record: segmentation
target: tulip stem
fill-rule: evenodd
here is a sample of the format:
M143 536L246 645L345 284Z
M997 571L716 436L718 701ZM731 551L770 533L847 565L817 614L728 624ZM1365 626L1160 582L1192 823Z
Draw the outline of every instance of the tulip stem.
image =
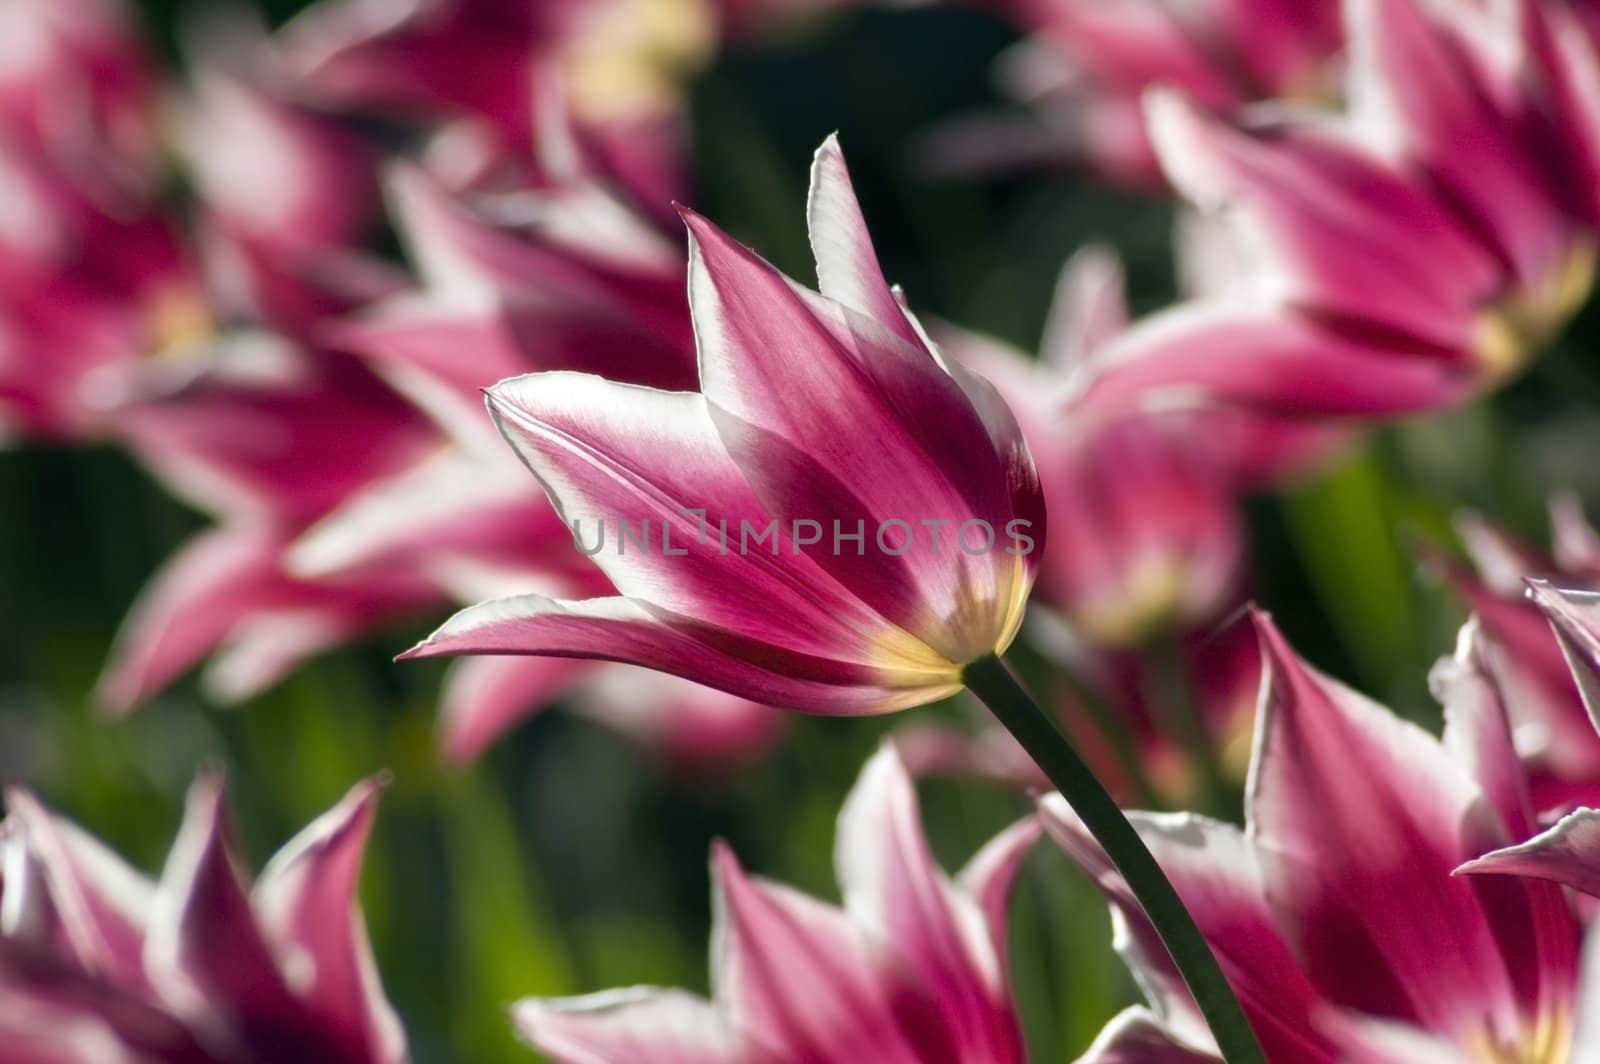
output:
M962 678L972 693L982 700L1052 781L1121 874L1161 938L1207 1022L1226 1064L1265 1064L1265 1059L1243 1010L1208 945L1168 878L1118 805L1079 756L1055 720L1042 710L998 656L988 655L967 665Z

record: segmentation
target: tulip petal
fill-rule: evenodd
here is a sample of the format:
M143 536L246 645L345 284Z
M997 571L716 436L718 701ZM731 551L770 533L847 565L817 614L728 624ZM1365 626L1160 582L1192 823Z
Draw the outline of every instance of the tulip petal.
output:
M1592 722L1600 730L1600 593L1559 587L1547 581L1528 580L1529 595L1544 613L1567 661Z
M780 1047L798 1059L883 1061L892 1064L915 1064L922 1059L896 1023L896 1006L877 977L882 962L869 941L842 912L788 888L747 877L730 850L720 843L713 852L716 909L712 948L714 987L734 1023L758 1042ZM915 1018L928 1021L927 1003Z
M29 791L15 787L6 793L6 804L19 856L25 855L40 876L46 903L60 923L74 959L88 971L112 981L125 980L142 985L141 953L146 932L145 916L155 887L107 847L70 822L54 815ZM6 889L0 892L0 935L25 937L27 929L21 926L29 899L18 871L8 862L5 871Z
M892 745L884 745L867 764L840 813L835 860L847 910L856 925L892 947L908 961L907 975L923 984L937 999L937 1012L952 1045L980 1049L985 1060L1022 1061L1022 1034L1009 1004L1003 971L983 914L972 898L958 894L937 864L926 842L914 787Z
M1332 1062L1337 1058L1331 1047L1312 1030L1309 1020L1324 1001L1275 923L1258 858L1247 835L1231 825L1192 814L1133 814L1129 816L1210 944L1270 1059ZM1039 809L1045 830L1091 876L1114 904L1118 917L1118 947L1172 1034L1190 1044L1205 1045L1210 1037L1196 1007L1154 929L1118 872L1059 794L1043 799Z
M618 661L676 675L759 703L830 715L857 715L887 712L947 697L959 690L959 683L907 679L906 687L888 686L877 673L856 665L816 658L700 625L628 597L567 602L527 595L488 602L463 610L402 658L474 654L527 654Z
M1569 813L1549 829L1521 844L1494 851L1461 865L1456 871L1462 874L1492 874L1526 876L1559 883L1600 898L1600 811L1584 808Z
M183 823L158 886L144 952L144 964L164 1004L189 1020L206 1042L224 1046L239 1043L295 1057L307 1050L303 1010L284 979L270 946L263 938L225 837L223 787L216 779L201 779L190 789ZM313 1052L306 1060L325 1059L322 1053Z
M1115 1016L1075 1064L1211 1064L1220 1059L1216 1053L1189 1048L1177 1041L1156 1015L1142 1007L1130 1007Z
M742 1064L764 1058L748 1049L713 1004L688 992L650 987L636 987L569 998L527 998L511 1006L512 1020L523 1040L561 1064Z
M1010 607L1012 567L998 564L999 546L976 557L954 549L955 533L966 520L984 520L1000 535L1013 516L1005 469L990 440L989 431L958 384L921 345L905 342L891 327L805 291L697 214L684 212L691 233L690 298L699 349L701 384L717 430L765 508L782 518L801 519L830 514L846 531L859 518L870 538L884 521L902 521L911 527L909 550L899 555L882 550L810 549L809 556L889 619L915 631L945 631L940 651L955 660L969 660L966 631L982 631L986 639L1001 626L976 612ZM926 521L950 522L941 553L919 526Z
M768 515L723 447L700 396L622 385L580 373L533 374L500 384L490 391L490 408L508 441L545 485L562 517L586 547L593 534L599 547L592 557L623 593L777 646L871 665L875 649L890 641L912 644L910 665L940 670L938 659L879 617L792 545L789 529ZM743 539L747 523L752 536L775 524L767 541ZM606 547L602 522L610 525L614 541ZM630 532L647 540L631 546L624 537Z
M383 994L357 896L361 862L374 817L379 782L370 780L357 786L339 804L306 827L278 852L262 873L250 897L262 931L285 959L293 990L347 1046L361 1048L360 1059L374 1063L399 1064L406 1058L405 1037L399 1019Z
M1303 664L1268 619L1257 617L1265 670L1248 809L1273 910L1324 994L1348 1008L1415 1021L1430 1029L1453 1031L1468 1023L1489 1023L1502 1035L1518 1029L1517 980L1527 973L1507 970L1497 936L1508 927L1530 935L1532 923L1525 900L1458 889L1449 872L1464 858L1482 852L1503 834L1482 805L1481 793L1430 734ZM1349 786L1351 765L1364 765L1364 786Z

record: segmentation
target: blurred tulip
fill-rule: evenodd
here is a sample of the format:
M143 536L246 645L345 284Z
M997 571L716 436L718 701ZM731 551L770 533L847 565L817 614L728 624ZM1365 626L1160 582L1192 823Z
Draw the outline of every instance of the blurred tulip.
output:
M1518 747L1532 771L1539 808L1552 808L1575 800L1600 801L1600 740L1595 736L1570 668L1543 612L1527 595L1528 579L1549 579L1566 588L1600 587L1600 542L1573 495L1557 495L1550 503L1553 550L1548 555L1520 542L1475 513L1458 516L1456 529L1470 560L1470 567L1438 554L1429 557L1481 621L1487 634L1505 651L1505 682L1512 695L1508 701Z
M1166 91L1150 97L1151 132L1168 174L1185 196L1220 218L1247 252L1244 281L1225 298L1204 299L1155 314L1103 350L1082 382L1089 403L1191 401L1197 392L1219 402L1301 418L1384 418L1451 405L1499 385L1526 366L1588 295L1593 272L1596 211L1586 175L1595 173L1596 53L1559 5L1429 6L1413 0L1350 0L1349 111L1341 120L1281 113L1235 128ZM1507 73L1505 51L1515 52L1519 77ZM1467 141L1479 146L1467 163L1458 147Z
M35 152L81 194L110 211L147 198L159 158L155 101L155 74L129 8L119 0L12 0L0 12L0 140Z
M1152 86L1176 87L1215 113L1230 115L1257 101L1332 96L1341 39L1338 0L1202 0L1185 4L1169 0L1002 0L983 4L1030 35L1003 58L998 72L1005 92L1030 108L1029 115L979 115L950 122L926 143L924 155L937 170L953 172L1045 165L1089 165L1106 177L1135 186L1160 186L1162 171L1140 119L1140 97Z
M1468 878L1451 874L1462 865L1538 830L1525 781L1512 746L1498 668L1469 625L1455 657L1439 665L1432 683L1445 704L1446 734L1442 742L1306 666L1265 618L1258 622L1266 665L1246 829L1191 814L1133 814L1136 825L1213 945L1271 1060L1391 1063L1476 1059L1584 1060L1597 1046L1574 1038L1573 1010L1593 996L1579 991L1580 923L1562 892L1537 880ZM1217 1060L1191 1002L1165 960L1142 913L1064 803L1050 797L1042 805L1045 828L1093 876L1112 901L1126 956L1155 1010L1133 1009L1117 1018L1085 1058L1090 1061Z
M915 789L891 747L870 760L840 813L835 862L844 898L842 911L784 886L748 877L728 847L718 844L712 859L715 924L712 935L714 1001L673 989L638 987L564 999L526 999L512 1007L513 1020L524 1038L562 1064L605 1060L614 1064L713 1064L772 1059L848 1064L866 1059L905 1064L930 1060L1022 1062L1026 1055L1006 976L1006 909L1013 881L1039 830L1031 819L1012 827L983 848L953 882L939 869L923 835Z
M838 147L831 140L818 151L808 212L823 295L802 289L694 213L684 213L691 233L690 297L700 351L702 393L652 391L582 374L537 374L504 382L490 391L490 408L507 439L544 484L568 522L655 522L670 543L629 553L621 542L594 557L624 596L573 602L528 595L488 602L464 611L406 656L501 653L605 658L646 665L759 701L822 713L879 713L936 700L961 688L961 666L1007 647L1020 624L1045 518L1036 477L1015 421L987 383L939 359L881 277ZM712 529L765 531L771 544L722 553ZM981 551L955 538L979 524L989 530ZM950 531L943 548L916 529L929 521ZM844 551L823 524L863 536ZM888 524L905 530L887 537L888 550L867 541Z
M25 790L8 792L9 815L0 833L5 879L0 885L0 1033L8 1060L36 1064L118 1064L157 1060L201 1064L263 1064L268 1061L399 1064L408 1058L404 1033L379 984L356 894L362 857L375 811L377 785L365 782L283 848L252 887L238 871L238 854L228 835L221 782L202 777L189 792L184 823L159 882L151 882L82 830L52 813Z

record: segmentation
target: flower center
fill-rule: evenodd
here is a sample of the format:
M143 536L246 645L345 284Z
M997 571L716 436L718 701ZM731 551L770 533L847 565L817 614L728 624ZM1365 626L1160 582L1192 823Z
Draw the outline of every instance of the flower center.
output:
M713 50L718 28L709 0L609 0L593 12L567 50L565 60L572 105L581 117L599 121L644 117L661 113L676 101L682 81L699 69Z
M148 341L147 350L151 357L163 359L184 357L205 345L216 337L216 322L204 297L192 287L184 284L174 284L160 289L149 298L145 312Z
M1503 1043L1486 1034L1482 1036L1472 1048L1470 1059L1485 1064L1569 1064L1572 1026L1564 1012L1556 1011L1542 1016L1534 1027L1524 1033L1524 1037L1516 1044Z
M1576 240L1561 262L1546 275L1541 284L1516 292L1481 312L1477 321L1475 346L1484 385L1492 387L1520 371L1537 352L1554 337L1589 295L1595 281L1597 250L1594 241Z

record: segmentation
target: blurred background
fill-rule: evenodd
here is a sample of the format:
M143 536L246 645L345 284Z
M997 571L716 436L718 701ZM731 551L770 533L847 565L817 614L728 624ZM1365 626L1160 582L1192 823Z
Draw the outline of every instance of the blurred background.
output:
M390 662L430 626L394 629L316 661L245 706L220 710L185 681L124 722L105 719L89 697L119 623L149 573L204 520L171 499L118 450L30 445L0 453L0 778L24 782L144 867L157 868L177 826L182 793L198 766L221 766L229 778L245 848L256 863L365 774L391 773L362 888L383 977L421 1062L526 1060L502 1012L513 998L651 982L706 989L709 841L728 838L750 869L833 899L832 820L857 770L893 721L791 719L785 744L759 764L685 770L574 714L542 713L466 770L442 765L433 742L441 664ZM904 285L918 310L1034 348L1061 262L1089 241L1111 242L1127 257L1135 308L1154 309L1173 298L1170 204L1067 173L930 181L914 162L920 141L940 120L998 102L990 70L1015 33L980 10L849 11L725 49L692 86L696 206L796 278L811 280L803 207L809 155L828 132L838 130L889 278ZM1254 592L1310 660L1422 721L1437 724L1424 679L1463 615L1454 597L1418 572L1418 541L1450 542L1451 512L1462 502L1539 541L1547 493L1561 486L1600 502L1600 375L1583 355L1600 336L1600 320L1586 312L1524 381L1484 404L1374 434L1284 493L1249 501ZM1069 1060L1135 992L1111 950L1104 904L1060 854L1041 845L1016 897L1014 978L1036 1060ZM952 868L1027 806L1017 793L973 783L925 785L926 817L937 853ZM151 0L140 9L150 35L172 63L181 4ZM275 24L295 14L294 2L263 5Z

